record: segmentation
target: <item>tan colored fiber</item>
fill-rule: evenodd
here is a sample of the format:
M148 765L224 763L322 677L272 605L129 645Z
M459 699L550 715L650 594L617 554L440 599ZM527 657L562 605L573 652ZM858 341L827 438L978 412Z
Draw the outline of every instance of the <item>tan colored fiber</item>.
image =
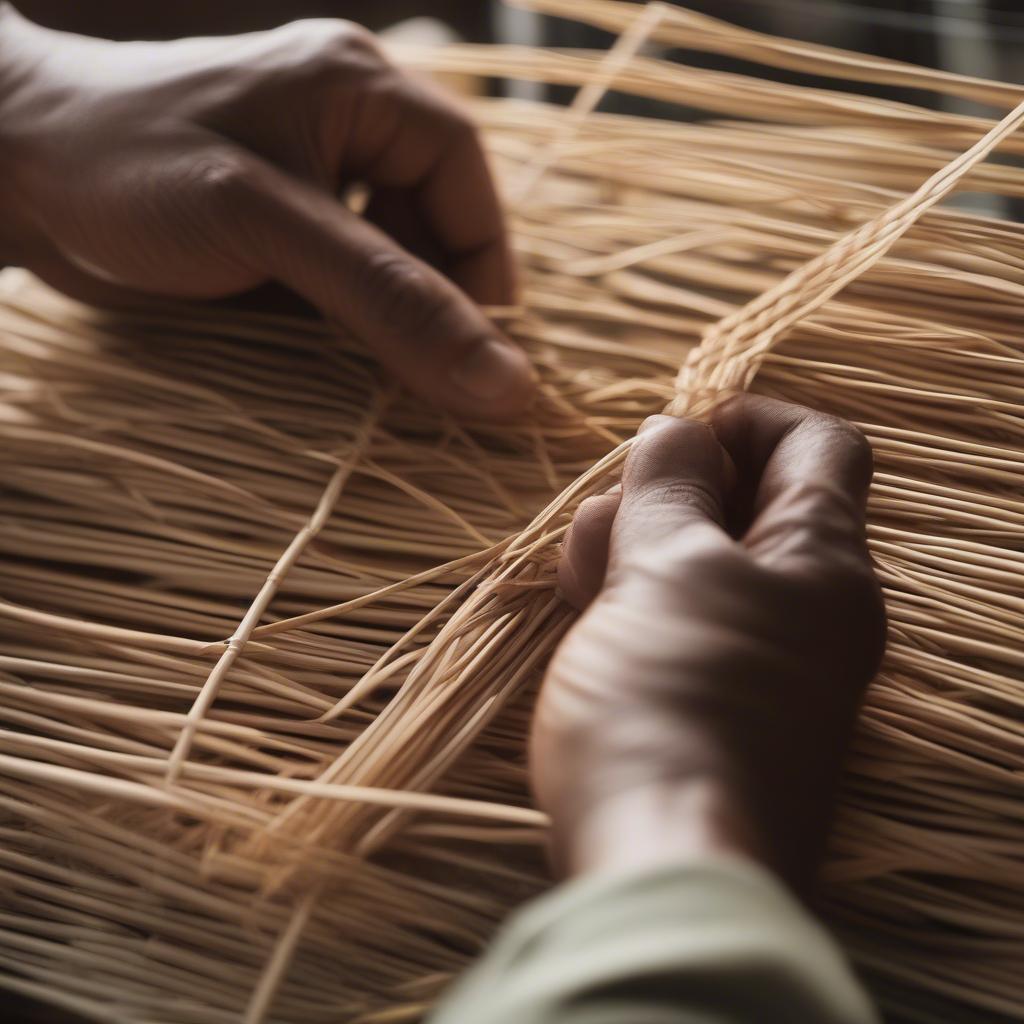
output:
M549 884L543 858L544 816L530 805L524 758L532 695L544 663L572 619L553 589L558 545L579 500L612 481L640 421L664 408L697 414L737 387L827 409L861 425L876 453L868 531L890 618L889 654L863 711L824 875L823 912L894 1021L1018 1021L1024 997L1024 412L1024 227L941 203L954 188L1024 197L1024 171L1001 157L1022 151L1022 89L758 35L682 9L594 0L530 0L529 6L625 33L610 54L460 46L401 57L422 70L525 77L580 86L574 107L484 99L473 103L508 203L523 280L522 307L490 310L532 356L542 396L521 424L458 423L396 388L353 341L313 322L180 304L113 318L66 301L18 271L0 277L0 986L102 1021L129 1024L390 1024L417 1021L517 905ZM762 65L968 97L1010 113L998 121L695 68L658 58L658 44L715 52ZM594 112L609 88L705 109L708 119L682 122Z

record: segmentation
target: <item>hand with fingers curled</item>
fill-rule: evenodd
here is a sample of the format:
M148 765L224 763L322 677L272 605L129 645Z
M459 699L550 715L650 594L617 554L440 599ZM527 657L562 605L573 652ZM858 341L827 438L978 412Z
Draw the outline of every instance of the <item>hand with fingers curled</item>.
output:
M565 542L558 575L562 592L583 611L548 667L534 721L530 764L538 802L552 815L554 859L566 873L637 868L664 861L727 853L757 860L802 892L810 886L827 837L837 780L862 697L880 662L885 638L885 612L866 543L865 506L872 469L870 449L859 431L839 419L765 398L741 395L718 406L709 424L656 415L645 423L626 460L620 489L583 501Z
M154 43L117 43L43 29L0 1L0 261L26 266L58 290L100 306L135 306L152 295L201 300L234 296L270 282L283 285L364 344L410 388L459 415L503 420L520 414L533 395L533 377L524 353L495 328L478 306L514 303L515 280L500 207L476 132L468 118L443 94L397 69L366 30L338 19L307 20L248 35ZM338 197L357 182L371 194L362 216Z

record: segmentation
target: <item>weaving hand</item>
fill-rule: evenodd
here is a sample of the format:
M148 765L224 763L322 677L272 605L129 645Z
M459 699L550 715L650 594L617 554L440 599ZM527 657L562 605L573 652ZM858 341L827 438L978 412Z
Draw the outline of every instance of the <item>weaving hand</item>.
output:
M884 643L884 611L866 546L864 510L871 469L870 449L862 436L843 421L768 399L745 396L725 403L713 416L713 427L665 416L648 420L625 465L621 490L589 499L582 504L565 545L559 580L568 599L587 609L559 649L548 671L533 729L533 776L540 803L552 814L556 857L570 872L627 867L724 851L759 859L801 889L811 879L826 835L838 772L864 689L878 667Z
M58 289L89 302L120 307L154 295L202 299L229 297L272 281L287 286L372 349L411 388L461 415L507 418L520 412L532 393L532 377L524 354L496 330L476 305L513 302L514 274L493 184L474 128L451 102L389 64L370 34L346 21L305 21L250 35L156 43L114 43L41 29L0 3L0 213L0 261L22 263ZM371 199L363 217L337 198L354 181L369 186Z

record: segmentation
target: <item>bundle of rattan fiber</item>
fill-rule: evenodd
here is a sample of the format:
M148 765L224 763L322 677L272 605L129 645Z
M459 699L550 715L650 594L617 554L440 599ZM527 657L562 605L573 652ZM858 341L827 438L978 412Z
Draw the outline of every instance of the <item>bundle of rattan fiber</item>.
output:
M529 804L523 750L537 674L571 618L552 586L559 540L580 498L611 483L640 420L664 408L701 416L719 396L744 387L843 415L862 426L876 453L869 533L891 620L888 656L864 711L823 882L829 920L892 1020L1019 1020L1024 999L1024 627L1024 342L1024 227L939 204L955 187L994 196L1024 196L1024 169L986 157L1023 152L1024 90L757 35L679 9L599 0L543 0L532 5L622 33L608 54L467 46L402 56L425 70L536 79L582 87L572 107L483 99L474 106L505 190L524 281L523 308L493 311L529 352L542 378L542 400L519 425L456 422L395 388L356 345L311 322L179 305L116 319L72 304L15 271L0 278L0 552L0 985L106 1023L415 1022L483 946L510 909L545 886L544 817ZM837 91L777 83L641 56L648 41L854 82L896 84L991 104L1000 120L969 117ZM689 123L594 113L607 88L704 108L711 117Z

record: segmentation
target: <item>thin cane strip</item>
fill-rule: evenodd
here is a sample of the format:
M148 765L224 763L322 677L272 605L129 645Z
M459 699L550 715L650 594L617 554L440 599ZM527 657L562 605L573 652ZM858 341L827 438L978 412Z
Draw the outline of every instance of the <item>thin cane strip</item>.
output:
M688 124L550 106L474 100L498 173L514 186L557 137L557 158L508 212L522 270L523 301L507 329L527 348L541 376L541 398L527 423L456 423L400 393L381 417L362 451L349 456L385 384L353 341L324 326L168 304L114 321L33 286L22 274L0 276L0 430L6 435L9 486L0 491L0 680L6 771L0 772L0 957L9 976L95 1009L94 1020L415 1020L524 895L542 890L541 821L530 809L523 758L531 696L545 655L572 619L552 595L558 542L581 498L607 487L620 470L638 424L674 399L673 375L704 336L692 403L744 386L855 419L876 449L868 535L888 600L889 658L866 701L823 887L831 919L886 1007L933 1020L935 999L986 1020L1018 990L1024 429L1015 398L1024 378L1024 231L1017 225L935 205L900 215L928 177L997 196L1024 195L1024 172L1008 163L974 162L965 152L993 126L975 118L623 55L611 75L605 54L458 47L409 59L419 65L596 86L703 105L719 119ZM647 38L827 76L897 83L1012 107L1018 89L746 32L667 7ZM197 726L176 782L165 789L160 767L238 624L340 467L352 464L333 512L291 567ZM599 0L559 8L618 32L643 17L643 8ZM3 938L31 920L32 943ZM188 992L183 972L195 968L205 980Z

